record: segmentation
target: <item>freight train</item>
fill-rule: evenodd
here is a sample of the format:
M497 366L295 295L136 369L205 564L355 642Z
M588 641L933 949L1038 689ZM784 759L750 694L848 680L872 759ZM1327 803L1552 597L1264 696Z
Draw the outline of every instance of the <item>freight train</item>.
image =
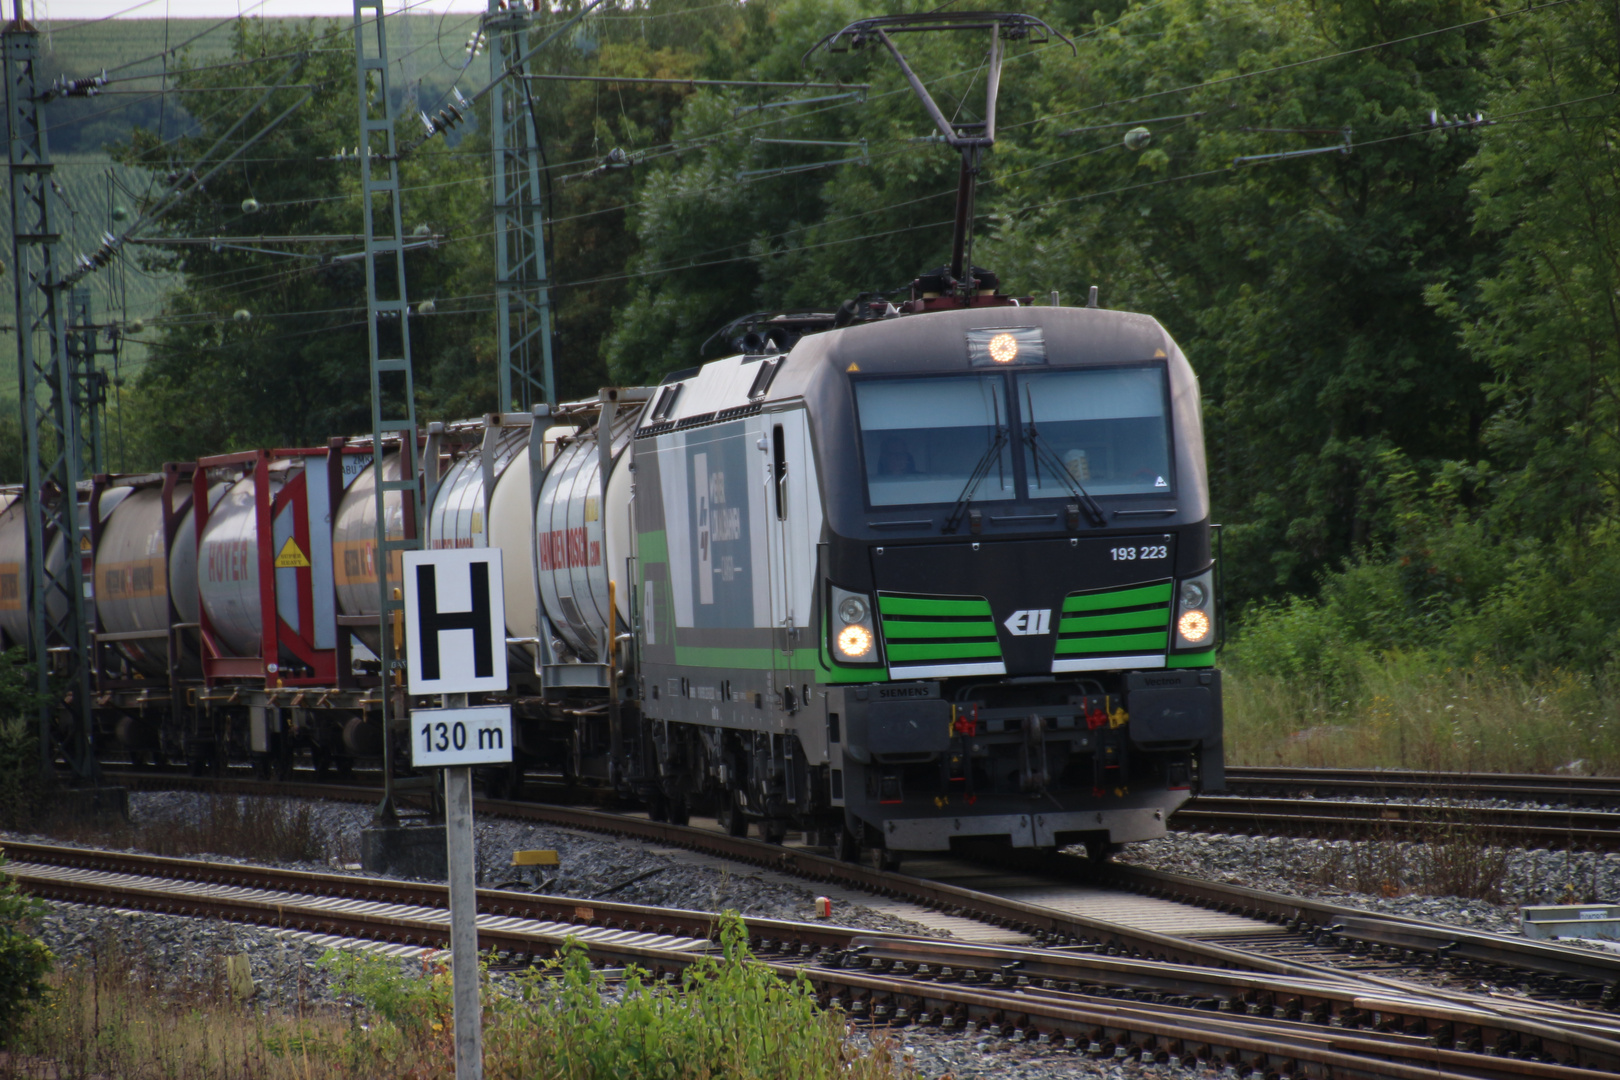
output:
M516 760L484 777L488 790L510 796L542 772L613 789L671 821L705 808L737 836L754 826L769 841L795 829L851 858L865 851L881 862L985 838L1020 848L1085 844L1093 855L1164 833L1168 815L1195 791L1223 786L1217 590L1197 377L1171 336L1151 316L1092 307L1037 306L999 294L986 274L971 295L942 304L925 276L901 306L868 298L837 311L759 317L744 329L737 354L670 375L655 387L617 387L557 408L429 426L417 447L338 438L321 447L257 450L167 465L157 474L98 476L81 492L87 536L73 545L52 537L50 559L82 558L91 587L95 717L103 751L140 761L187 760L198 771L245 759L282 776L299 760L338 772L381 755L379 644L378 592L376 547L375 457L394 478L408 452L423 483L424 521L396 491L384 504L390 536L421 536L428 547L502 547L510 688ZM23 522L15 504L0 512L0 636L24 641Z

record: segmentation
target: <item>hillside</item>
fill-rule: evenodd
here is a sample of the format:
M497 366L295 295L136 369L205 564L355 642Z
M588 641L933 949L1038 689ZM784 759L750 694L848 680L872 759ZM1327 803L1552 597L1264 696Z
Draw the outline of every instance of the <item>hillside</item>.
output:
M69 257L95 248L103 231L117 232L135 220L132 213L157 182L152 174L115 162L108 149L127 140L136 126L173 136L197 130L183 95L172 95L166 111L160 94L164 71L222 63L233 55L236 29L230 21L191 19L120 19L95 22L56 20L40 25L45 80L86 77L107 71L110 81L104 92L92 98L63 98L52 103L47 114L47 135L61 191L62 231L71 238ZM439 102L456 78L478 18L471 15L391 17L390 50L400 60L395 76L403 86L415 85L423 106ZM176 276L115 267L87 279L97 322L151 320L162 312L165 296L181 282ZM352 35L347 21L324 19L251 20L242 32L246 42L290 24L310 24L327 29L333 50L352 50ZM121 357L119 375L135 378L150 355L145 346L130 342ZM469 91L487 80L487 62L481 58L473 63L460 82ZM0 324L13 325L13 296L10 287L0 290ZM14 377L0 380L0 403L9 408L18 393ZM10 220L0 214L0 248L9 264ZM14 355L10 330L1 335L8 356Z

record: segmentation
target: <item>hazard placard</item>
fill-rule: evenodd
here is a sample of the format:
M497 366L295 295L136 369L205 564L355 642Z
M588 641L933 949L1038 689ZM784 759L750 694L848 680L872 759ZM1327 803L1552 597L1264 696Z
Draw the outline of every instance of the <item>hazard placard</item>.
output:
M278 554L275 561L276 569L291 568L309 568L311 563L292 537L288 537Z

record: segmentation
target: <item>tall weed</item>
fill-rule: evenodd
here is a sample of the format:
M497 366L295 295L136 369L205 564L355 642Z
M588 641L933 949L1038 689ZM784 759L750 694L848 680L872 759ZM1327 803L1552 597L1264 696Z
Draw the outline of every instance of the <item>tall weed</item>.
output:
M1455 808L1442 814L1447 820L1433 824L1421 841L1396 840L1390 833L1366 841L1329 843L1318 851L1307 876L1321 884L1372 895L1394 897L1411 894L1473 898L1502 904L1508 871L1507 851L1481 842L1476 831L1467 828L1466 812Z
M325 862L331 854L332 840L321 825L316 809L309 804L289 802L278 798L207 793L183 800L166 811L135 823L77 818L46 821L41 827L52 836L79 842L137 848L154 854L177 857L221 855L251 860ZM0 727L0 749L4 746Z
M1557 669L1535 679L1500 666L1449 667L1422 653L1393 653L1365 659L1354 668L1354 689L1332 689L1308 677L1279 675L1244 667L1231 671L1226 682L1227 756L1231 764L1331 767L1373 767L1444 771L1620 773L1620 702L1608 678Z
M873 1053L859 1054L845 1044L843 1019L818 1008L815 991L804 976L786 982L749 954L745 925L733 914L722 920L719 953L703 956L676 980L660 980L632 967L615 983L593 965L584 947L571 938L556 959L514 978L510 993L485 994L485 1076L495 1080L887 1080L909 1075L881 1039ZM354 953L329 959L345 994L360 1005L348 1048L386 1074L437 1077L452 1074L450 983L443 966L430 966L419 979L401 978L397 962Z

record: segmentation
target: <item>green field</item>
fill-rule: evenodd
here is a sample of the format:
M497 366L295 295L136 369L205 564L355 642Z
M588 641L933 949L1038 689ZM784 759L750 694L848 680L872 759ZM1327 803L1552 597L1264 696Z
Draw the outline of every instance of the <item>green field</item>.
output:
M40 24L44 81L109 73L108 92L92 98L56 99L46 112L47 135L61 192L57 226L69 240L62 255L68 259L94 250L102 233L127 227L134 215L115 221L113 207L134 211L152 181L145 172L115 163L108 152L137 126L179 132L189 122L182 105L163 113L157 93L164 70L217 63L230 57L236 29L235 20L164 19L123 19L92 22L57 20ZM395 78L419 85L423 104L438 101L456 78L478 17L460 14L389 17L389 51L396 59ZM93 314L97 322L148 320L161 313L164 297L178 279L117 264L85 279L92 292ZM273 20L311 23L330 29L330 48L351 50L354 42L346 19ZM123 374L134 374L147 357L145 348L130 343L119 363ZM460 84L468 93L487 80L487 62L481 57L467 71ZM14 325L14 293L9 285L0 290L0 325ZM0 214L0 259L10 273L10 220ZM17 389L14 378L0 379L0 402L15 401ZM251 42L258 20L249 20L241 30ZM3 335L9 357L13 331Z
M228 59L238 30L234 20L163 19L124 19L90 23L56 22L42 36L43 69L48 81L60 76L86 77L105 70L113 81L95 98L60 99L53 103L47 121L55 152L87 152L126 138L130 127L137 124L154 128L160 123L158 90L163 72L179 66L202 66ZM436 102L454 80L465 57L465 45L476 26L478 17L466 15L389 17L389 51L395 63L391 75L398 85L419 84L424 101ZM326 44L333 49L353 50L353 38L346 21L327 19L269 21L281 23L310 23L327 31ZM481 58L472 64L461 83L465 89L487 82L488 62ZM265 20L247 20L240 29L251 49L256 30ZM171 112L161 120L171 126L184 120L171 101Z

